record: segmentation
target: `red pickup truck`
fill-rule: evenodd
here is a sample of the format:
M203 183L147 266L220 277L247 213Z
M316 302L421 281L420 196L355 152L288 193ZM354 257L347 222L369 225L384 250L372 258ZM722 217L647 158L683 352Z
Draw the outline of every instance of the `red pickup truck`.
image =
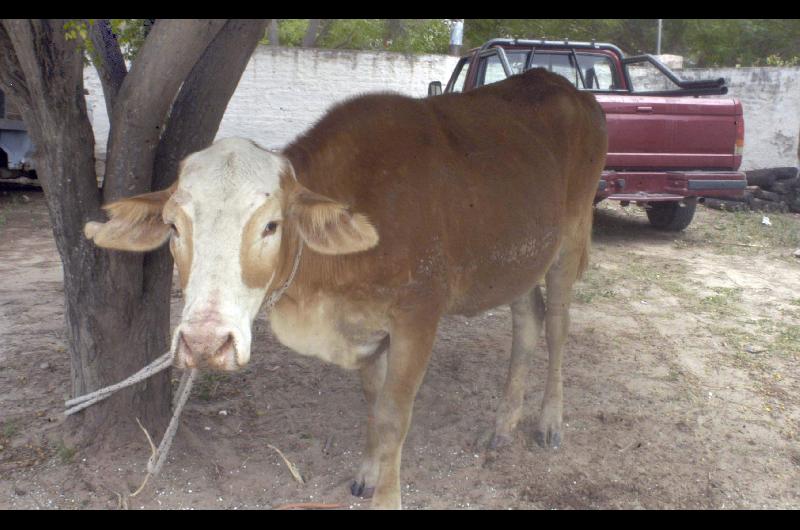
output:
M608 43L506 39L493 39L460 59L444 91L448 93L465 91L498 81L532 68L541 67L564 76L581 89L593 92L606 114L609 137L609 149L606 166L597 193L596 202L606 199L617 200L626 206L632 202L645 207L650 222L654 227L667 230L683 230L692 222L697 201L706 197L741 198L747 184L745 174L740 171L744 141L744 124L741 101L732 97L701 97L727 94L724 79L693 81L680 80L672 71L650 54L625 58L619 48ZM442 83L434 81L429 86L429 95L442 94Z

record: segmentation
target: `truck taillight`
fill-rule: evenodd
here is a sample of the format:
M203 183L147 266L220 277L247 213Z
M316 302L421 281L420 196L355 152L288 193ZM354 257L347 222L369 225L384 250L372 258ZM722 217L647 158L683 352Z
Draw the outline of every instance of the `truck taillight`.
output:
M744 122L743 117L739 117L736 121L736 137L734 151L734 155L742 155L744 147Z

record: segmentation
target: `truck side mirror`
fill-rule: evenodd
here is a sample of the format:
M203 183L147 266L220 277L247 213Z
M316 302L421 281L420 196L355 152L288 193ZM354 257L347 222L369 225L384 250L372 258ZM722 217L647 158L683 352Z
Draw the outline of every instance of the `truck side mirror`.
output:
M443 91L442 89L442 85L440 81L433 81L429 83L428 90L428 96L436 96L441 95Z

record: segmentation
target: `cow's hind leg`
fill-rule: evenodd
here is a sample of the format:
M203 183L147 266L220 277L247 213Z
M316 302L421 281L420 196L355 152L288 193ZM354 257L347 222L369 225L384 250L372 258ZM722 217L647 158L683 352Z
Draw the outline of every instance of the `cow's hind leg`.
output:
M573 245L566 244L556 262L552 264L546 275L546 309L545 316L546 338L549 354L548 371L541 411L534 437L538 444L545 448L557 449L561 443L562 414L563 406L563 390L561 370L564 346L567 338L570 319L569 312L574 283L586 267L589 241L588 234Z
M495 449L509 444L514 430L522 415L525 389L527 382L534 349L540 335L544 320L545 308L540 285L511 303L512 321L512 340L511 359L503 397L498 410L494 434L489 445L489 449Z
M376 429L375 410L377 399L385 381L387 362L386 350L389 342L387 337L374 355L360 370L362 385L368 409L367 430L367 440L364 458L360 468L351 486L351 493L356 496L367 498L372 496L379 472L379 464L377 458L378 434Z

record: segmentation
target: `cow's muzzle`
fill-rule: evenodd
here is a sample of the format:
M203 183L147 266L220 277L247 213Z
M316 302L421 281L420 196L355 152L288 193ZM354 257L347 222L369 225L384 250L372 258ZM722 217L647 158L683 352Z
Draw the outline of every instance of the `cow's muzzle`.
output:
M206 324L181 324L176 331L173 341L174 347L174 364L177 368L186 369L198 368L225 371L233 371L241 367L240 356L241 341L238 337L238 333L233 328L220 325L212 325Z

